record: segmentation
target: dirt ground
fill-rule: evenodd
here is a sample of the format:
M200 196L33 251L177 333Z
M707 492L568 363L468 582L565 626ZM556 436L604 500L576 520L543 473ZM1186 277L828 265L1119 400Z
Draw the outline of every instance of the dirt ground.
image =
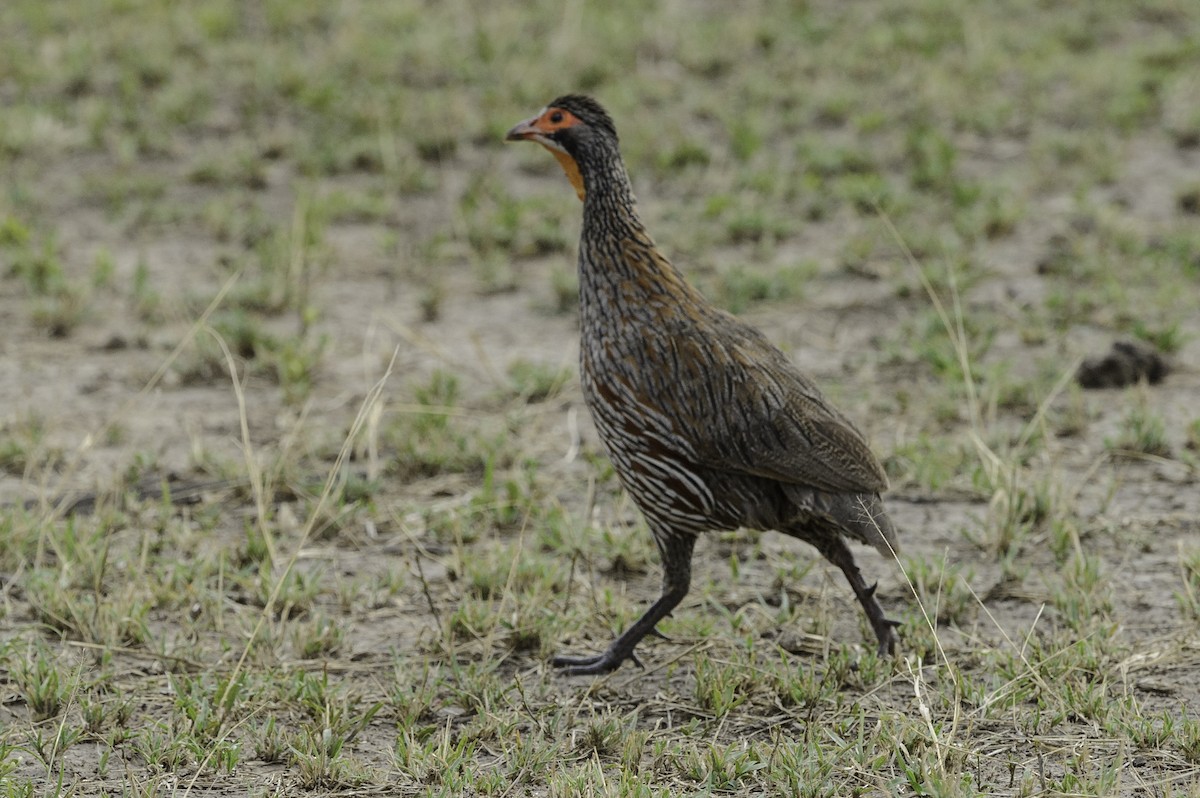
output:
M338 218L325 226L307 294L311 327L290 311L263 321L270 333L322 341L309 389L300 401L287 396L277 376L240 364L244 411L223 362L196 378L197 319L229 275L232 244L188 222L141 224L153 207L200 208L218 193L190 177L188 163L164 156L136 166L164 187L156 198L112 205L96 198L96 178L117 168L107 154L75 154L54 163L11 162L23 186L35 168L38 213L53 221L55 250L68 277L86 281L99 257L111 258L112 280L93 290L85 312L66 336L48 333L23 282L0 261L0 428L24 453L0 471L2 512L49 518L55 498L81 491L111 502L131 485L245 480L247 459L278 478L273 502L283 545L294 539L363 402L391 364L375 423L385 426L411 412L419 390L438 370L458 377L462 414L509 437L508 475L535 461L539 496L583 525L644 535L632 506L606 481L593 496L600 450L575 378L578 327L573 311L558 312L560 275L573 269L577 213L565 213L566 250L512 256L503 290L481 290L480 270L465 259L429 273L423 242L457 216L465 187L484 173L504 182L515 197L575 202L560 173L529 170L527 152L468 142L427 166L433 185L373 219ZM1071 290L1046 262L1060 237L1078 230L1077 205L1065 191L1045 190L1012 232L978 246L978 273L961 295L962 313L996 319L985 359L1027 387L1051 364L1065 381L1048 403L1041 444L1021 468L1022 485L1033 495L1040 483L1077 530L1077 543L1098 561L1112 646L1123 654L1106 694L1135 695L1149 713L1200 716L1200 620L1181 611L1187 560L1200 552L1200 467L1195 446L1200 408L1200 309L1180 320L1170 373L1159 383L1084 392L1071 384L1074 365L1124 337L1101 307L1064 326L1032 326L1051 293ZM982 385L981 418L991 437L981 442L958 394L946 414L947 379L906 354L931 306L894 241L853 269L844 266L841 245L857 235L887 236L877 219L844 208L796 227L767 257L780 267L802 257L815 265L800 294L741 311L820 382L867 434L896 483L886 503L903 532L902 563L921 561L958 573L976 597L938 629L944 655L968 670L998 649L1027 650L1044 630L1066 628L1061 592L1072 584L1047 527L1033 525L1007 563L988 533L1007 494L981 489L968 467L934 486L909 461L923 436L978 457L1019 436L1045 396L1019 395L1006 406ZM327 578L320 604L334 606L328 584L396 577L404 586L388 598L343 613L348 635L329 672L385 693L397 650L436 650L443 622L465 593L450 556L439 556L430 519L479 495L484 476L476 469L396 476L385 437L382 452L357 444L349 469L376 482L369 509L347 512L302 543L297 565ZM780 560L807 562L810 552L780 536L706 537L697 548L695 591L683 609L682 633L642 647L646 671L627 666L599 687L545 675L542 699L637 708L639 729L677 728L679 700L695 691L694 657L724 644L688 624L771 605ZM1126 762L1112 796L1195 794L1199 764L1169 752L1125 752L1111 735L1077 716L1034 744L1003 729L970 728L976 781L995 794L1019 794L1012 781L1056 773L1085 740L1094 758ZM1175 190L1178 175L1200 175L1200 147L1180 147L1164 130L1150 127L1122 140L1118 175L1088 198L1146 236L1181 213ZM784 590L832 624L815 630L775 628L763 633L816 669L832 647L862 644L859 614L839 575L821 562ZM762 254L753 243L730 242L696 253L670 215L687 186L634 174L644 214L687 272L710 290L717 274ZM285 160L270 164L255 191L257 207L286 226L303 190L317 197L365 189L355 175L329 176L312 185ZM570 564L576 598L611 591L634 609L657 597L659 574L654 557L627 572L610 563ZM199 517L207 507L218 518L194 552L242 547L255 502L247 488L222 486L179 514ZM219 794L292 794L294 769L247 759L234 774L212 774L178 787ZM862 550L858 560L922 653L930 653L905 575L896 563ZM169 644L111 649L107 666L131 694L159 684ZM571 373L561 391L536 405L512 400L508 368L517 359ZM1011 143L998 138L963 147L960 171L984 181L1025 169ZM60 766L78 796L118 788L125 774L97 775L101 743L73 745ZM2 633L15 639L39 628L20 570L4 575ZM1161 420L1166 449L1159 453L1124 453L1118 444L1133 407ZM364 762L387 763L394 747L395 725L368 725L352 744ZM173 642L191 635L173 601L152 609L147 622L154 638ZM503 652L505 678L531 678L548 673L542 650ZM895 707L914 701L912 680L896 677L870 697ZM127 286L143 280L158 297L158 312L143 314ZM222 650L215 635L191 647L227 667L241 650ZM594 649L605 642L594 634L549 641L550 649ZM136 521L114 534L122 559L136 557ZM27 715L11 686L0 711L11 727ZM136 710L154 716L168 698L150 692ZM766 735L763 725L722 729L724 737ZM459 708L443 705L433 715L442 726L456 724ZM222 145L215 130L190 140L198 150ZM502 128L537 108L514 108L493 126ZM29 759L14 774L37 781L40 769ZM508 544L525 535L509 529L489 538ZM1196 271L1179 288L1200 295ZM1073 412L1086 418L1076 430L1063 432ZM287 487L303 486L309 497L297 500ZM133 754L119 770L141 771ZM1153 321L1154 306L1134 314ZM921 261L938 274L936 256ZM731 581L730 558L742 563Z
M11 281L0 282L0 315L5 327L0 398L7 424L36 415L47 430L42 446L59 452L60 467L3 476L4 500L19 502L74 490L107 491L132 469L204 481L196 466L196 450L234 461L242 455L238 405L227 379L195 386L177 383L170 370L149 392L142 389L189 327L186 319L152 328L132 321L121 301L95 305L81 328L68 338L51 338L29 326L27 300ZM520 263L523 287L512 292L480 297L463 275L448 276L439 320L424 322L414 286L371 243L375 230L348 224L328 230L330 269L313 288L312 301L324 310L318 326L329 342L311 397L301 410L283 404L278 387L251 376L244 385L251 440L261 456L301 425L322 445L337 441L393 352L396 358L388 389L397 392L439 367L462 375L467 395L486 396L513 355L548 364L575 367L577 330L572 315L547 315L549 258ZM1123 460L1106 454L1103 440L1116 428L1120 389L1090 396L1099 414L1086 435L1052 445L1048 464L1075 499L1084 546L1100 557L1111 591L1119 638L1138 653L1121 666L1128 680L1117 689L1134 692L1152 705L1193 714L1200 709L1200 629L1180 619L1181 552L1195 551L1200 537L1200 500L1196 466L1167 458ZM904 434L904 420L872 412L873 397L888 396L913 379L906 369L881 365L870 354L874 342L895 338L912 303L898 305L873 278L820 275L801 301L753 311L751 318L840 397L886 457L890 441ZM1044 618L1047 587L1041 575L1058 567L1036 538L1021 552L1021 581L1004 582L998 565L963 533L988 512L986 501L901 488L887 503L902 529L905 557L948 562L971 573L970 585L983 602L972 622L943 628L941 640L954 657L1028 637ZM46 176L60 183L59 245L67 262L87 264L100 246L113 253L119 281L128 279L139 258L152 265L153 281L183 293L211 286L214 245L179 231L134 243L124 240L118 225L77 198L79 165ZM524 452L539 456L564 505L582 513L590 468L577 457L566 462L579 434L586 449L598 448L575 381L522 432ZM355 672L370 674L399 643L426 635L435 623L419 594L360 618L349 645ZM973 288L972 303L1016 303L1038 298L1039 280L1031 264L1053 220L1024 231L990 253L995 274ZM1176 368L1162 384L1141 389L1174 435L1194 418L1200 387L1200 315L1185 330L1189 342L1173 359ZM413 572L414 561L401 540L369 541L357 534L348 548L333 541L303 555L320 560L329 572L363 575L377 569ZM1140 168L1124 191L1147 218L1163 211L1147 171L1200 169L1195 153L1182 157L1151 141L1130 149ZM446 501L475 489L475 475L457 475L383 486L378 511ZM833 640L857 641L857 614L835 575L820 565L810 593L838 606ZM655 723L655 696L673 689L661 669L644 676L633 670L618 677L622 699L642 703L642 722ZM912 597L898 569L870 551L861 553L864 570L880 579L885 606L905 606ZM1105 331L1084 329L1042 346L1062 353L1063 360L1105 351L1110 339ZM480 163L469 154L441 168L444 184L452 185L460 173L486 168L517 175L508 154ZM732 609L756 599L771 577L751 564L737 589L718 598ZM715 541L702 541L697 554L698 581L719 580L728 555ZM654 571L614 583L636 601L651 601L658 591ZM1016 329L998 339L994 354L1017 362L1031 355ZM436 568L426 576L439 599L452 602L457 589ZM89 769L88 747L80 747L68 758L68 769L83 777ZM242 771L243 783L267 785L279 776ZM440 212L435 198L402 225ZM101 430L115 422L123 430L117 442L104 441ZM520 657L517 669L544 667L536 658ZM281 179L274 201L286 206L289 192ZM796 544L772 537L764 545L783 549ZM146 662L116 655L136 671ZM651 216L663 201L646 195ZM840 235L833 222L818 235ZM646 660L662 657L652 644ZM1177 433L1171 447L1186 446Z

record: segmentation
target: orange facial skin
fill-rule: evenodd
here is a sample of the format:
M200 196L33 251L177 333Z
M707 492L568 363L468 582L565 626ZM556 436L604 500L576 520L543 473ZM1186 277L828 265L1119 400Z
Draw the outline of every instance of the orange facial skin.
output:
M583 181L578 165L575 160L553 137L556 132L582 123L577 117L568 111L553 107L547 107L538 115L515 126L506 134L506 141L530 140L539 143L553 154L563 169L581 201L585 199L586 193Z

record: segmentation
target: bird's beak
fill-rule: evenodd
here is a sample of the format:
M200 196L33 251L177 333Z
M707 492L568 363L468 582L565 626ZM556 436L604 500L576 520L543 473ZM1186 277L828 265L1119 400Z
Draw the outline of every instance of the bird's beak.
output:
M574 158L558 143L547 134L538 124L541 118L540 114L524 121L511 128L506 135L505 141L517 141L530 140L539 143L553 154L562 167L581 201L585 199L586 193L579 167Z
M506 137L506 141L517 141L535 139L542 134L535 125L539 117L533 117L518 124L508 131Z

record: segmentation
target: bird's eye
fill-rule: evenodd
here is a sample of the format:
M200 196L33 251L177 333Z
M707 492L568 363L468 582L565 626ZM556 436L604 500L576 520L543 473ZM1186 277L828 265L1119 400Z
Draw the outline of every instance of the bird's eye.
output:
M549 118L550 122L556 124L563 122L563 114L559 111L554 111Z

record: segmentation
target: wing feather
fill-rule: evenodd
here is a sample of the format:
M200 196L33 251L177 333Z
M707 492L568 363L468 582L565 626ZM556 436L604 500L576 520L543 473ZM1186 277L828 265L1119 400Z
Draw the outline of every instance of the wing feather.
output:
M691 385L679 386L681 390L707 390L706 401L674 403L685 413L698 409L680 420L686 425L693 452L701 464L712 468L741 472L830 493L878 493L888 489L886 475L864 438L847 418L829 404L814 383L793 366L783 354L754 329L724 314L720 315L721 335L704 335L699 327L688 334L673 336L672 344L677 362L704 364L706 374L696 374ZM701 348L710 349L706 357Z

